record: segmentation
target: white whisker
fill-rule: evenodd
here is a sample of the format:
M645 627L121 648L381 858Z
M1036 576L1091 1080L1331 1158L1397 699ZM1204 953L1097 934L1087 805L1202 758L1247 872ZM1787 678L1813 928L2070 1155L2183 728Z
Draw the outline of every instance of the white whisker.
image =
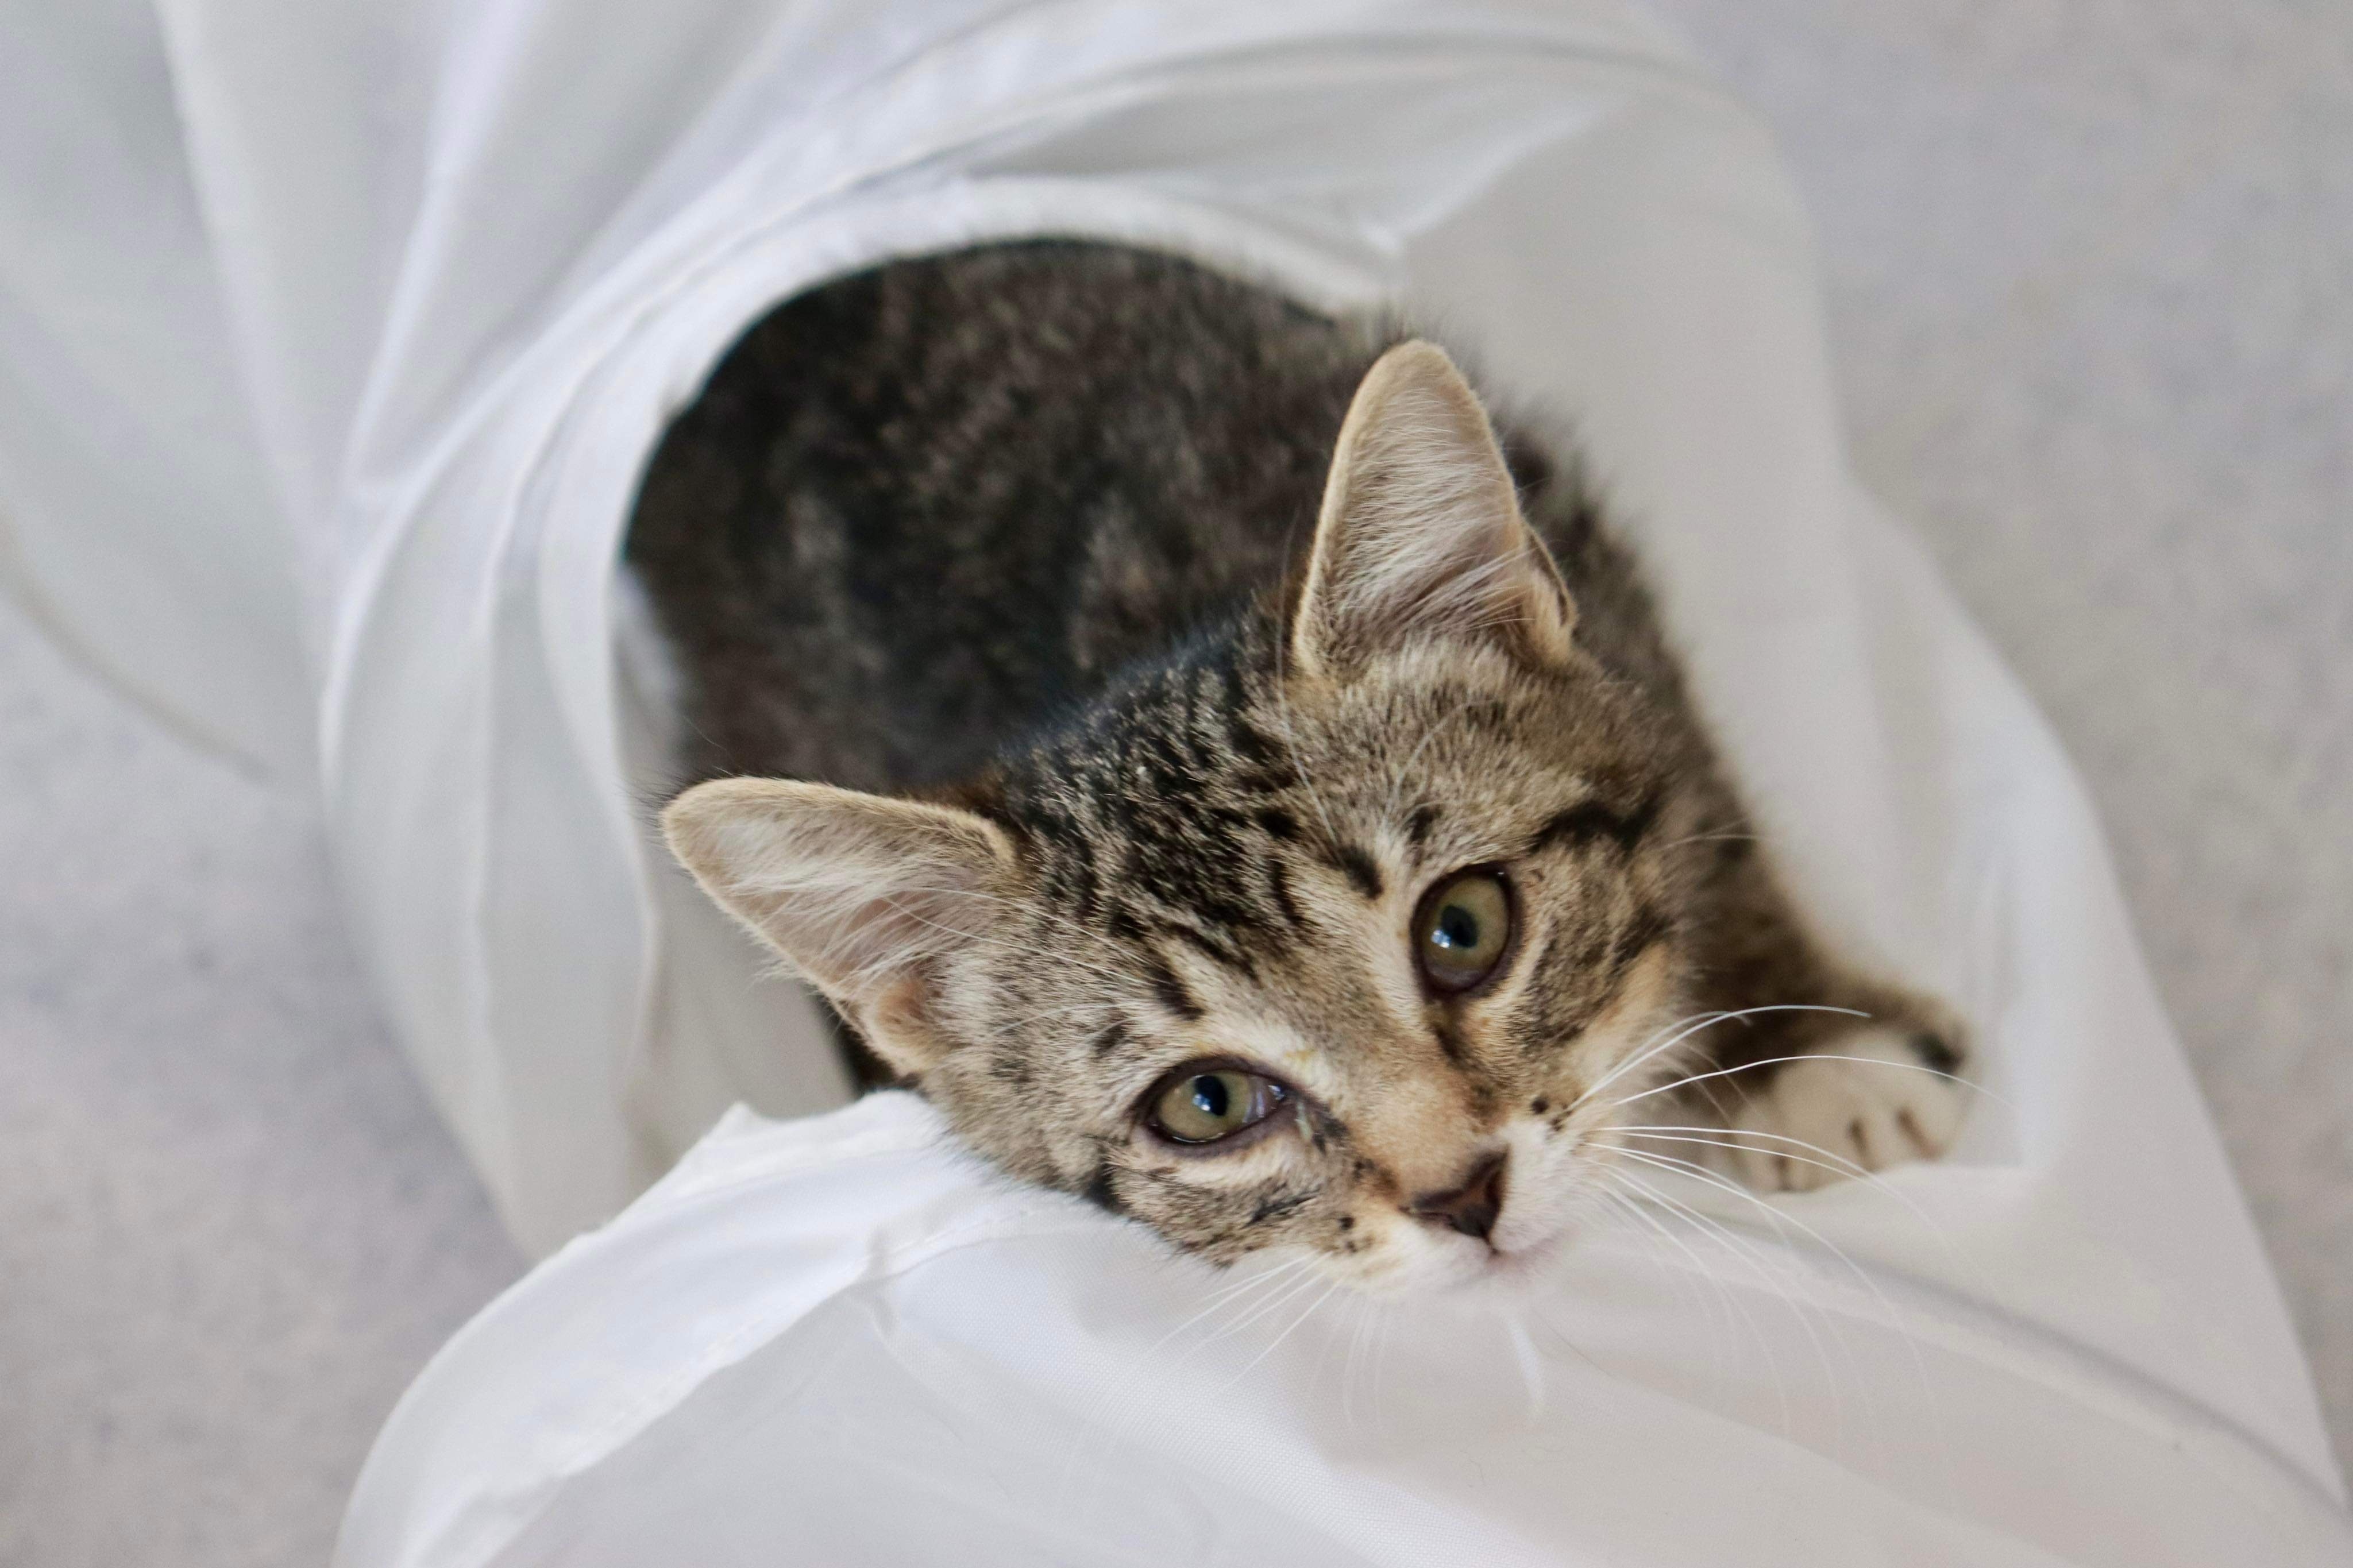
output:
M1777 1226L1795 1227L1843 1265L1884 1312L1883 1323L1906 1345L1924 1394L1930 1387L1917 1334L1874 1279L1843 1250L1813 1227L1769 1204L1757 1194L1692 1163L1621 1148L1620 1152L1664 1166L1682 1169L1693 1178L1730 1194L1755 1206Z
M1805 1053L1797 1055L1771 1058L1684 1078L1613 1101L1602 1109L1617 1109L1653 1096L1760 1068L1785 1063L1810 1060L1862 1062L1894 1069L1923 1072L1944 1079L2014 1110L2010 1102L1957 1075L1917 1064L1831 1053ZM1820 1009L1826 1011L1849 1011L1844 1009Z
M1789 1004L1769 1005L1696 1016L1696 1019L1661 1045L1651 1047L1622 1063L1582 1091L1569 1106L1572 1110L1617 1079L1690 1036L1714 1025L1769 1013L1799 1011L1840 1014L1864 1018L1870 1015L1842 1007Z
M1753 1317L1738 1305L1722 1279L1700 1258L1697 1252L1640 1204L1631 1204L1628 1209L1689 1259L1695 1276L1714 1289L1724 1309L1727 1324L1745 1326L1772 1376L1780 1410L1782 1430L1786 1436L1792 1427L1788 1389L1769 1341ZM1662 1205L1664 1201L1656 1189L1620 1168L1609 1171L1609 1177Z
M1867 1386L1856 1366L1853 1348L1822 1308L1790 1291L1784 1276L1768 1269L1767 1253L1735 1235L1727 1226L1678 1199L1630 1175L1629 1179L1692 1224L1718 1237L1719 1243L1746 1262L1761 1282L1786 1306L1805 1333L1821 1367L1831 1403L1834 1436L1844 1429L1844 1396L1839 1377L1814 1317L1820 1315L1838 1337L1841 1350L1854 1369L1858 1386ZM1656 1167L1680 1173L1695 1173L1700 1169L1687 1162L1622 1149L1623 1153ZM1810 1305L1815 1316L1805 1310Z
M1324 1290L1302 1308L1297 1317L1229 1379L1227 1386L1230 1387L1237 1384L1285 1342L1321 1308L1343 1284L1337 1279L1326 1282Z
M1156 1360L1159 1352L1181 1335L1220 1312L1250 1301L1252 1297L1284 1296L1314 1258L1303 1253L1261 1272L1219 1285L1200 1310L1165 1333L1133 1362L1136 1369L1149 1368ZM1064 1464L1059 1489L1067 1497L1074 1470L1084 1449L1086 1437L1100 1426L1110 1406L1124 1395L1124 1389L1108 1388L1093 1402L1092 1408L1078 1421L1071 1448ZM1133 1410L1113 1427L1108 1430L1100 1447L1102 1452L1112 1452L1123 1440L1139 1413ZM1225 1335L1215 1331L1178 1355L1176 1364L1179 1366L1194 1352Z

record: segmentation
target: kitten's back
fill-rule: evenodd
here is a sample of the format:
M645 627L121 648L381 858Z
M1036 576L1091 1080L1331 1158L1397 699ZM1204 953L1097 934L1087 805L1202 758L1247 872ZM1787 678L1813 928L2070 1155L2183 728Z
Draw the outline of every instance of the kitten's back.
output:
M797 777L899 795L972 778L1000 748L1075 709L1122 669L1222 625L1276 587L1312 534L1332 448L1357 383L1399 330L1322 316L1278 294L1166 255L1082 241L997 245L891 263L820 286L779 306L739 340L654 453L627 546L684 674L689 740L679 783L733 773ZM1600 531L1575 478L1505 425L1503 437L1530 513L1577 595L1582 643L1682 708L1675 675L1627 560Z
M1310 536L1331 444L1358 380L1387 341L1173 258L1106 246L1047 242L996 247L895 263L820 287L777 308L736 344L659 447L645 480L628 548L688 675L691 778L742 772L811 778L863 789L901 792L971 775L1000 744L1087 696L1117 668L1239 610Z

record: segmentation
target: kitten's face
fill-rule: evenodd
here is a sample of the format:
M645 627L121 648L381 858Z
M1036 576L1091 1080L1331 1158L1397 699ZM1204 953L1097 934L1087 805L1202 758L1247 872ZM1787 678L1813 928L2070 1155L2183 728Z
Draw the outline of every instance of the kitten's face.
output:
M1354 1283L1398 1289L1526 1271L1564 1234L1596 1187L1594 1130L1647 1108L1618 1106L1659 1073L1612 1075L1678 1015L1677 890L1659 846L1675 837L1673 801L1641 744L1641 719L1588 668L1536 672L1496 652L1437 647L1388 662L1345 686L1270 680L1256 702L1219 712L1229 682L1215 667L1176 670L1128 698L1088 734L1028 761L999 799L1019 870L1004 895L1020 906L950 964L945 993L959 1044L932 1058L922 1082L965 1138L1018 1173L1091 1196L1219 1261L1266 1247L1301 1247Z
M1108 699L1072 731L1006 765L960 805L921 805L785 781L727 780L688 793L667 816L673 847L718 899L807 972L880 1051L916 1079L967 1142L1018 1175L1089 1196L1212 1260L1294 1247L1357 1285L1409 1289L1522 1272L1568 1231L1608 1152L1593 1134L1645 1109L1619 1102L1661 1079L1683 971L1671 844L1688 831L1651 718L1572 644L1573 608L1518 510L1476 402L1436 351L1409 344L1374 368L1343 432L1308 573L1294 604Z

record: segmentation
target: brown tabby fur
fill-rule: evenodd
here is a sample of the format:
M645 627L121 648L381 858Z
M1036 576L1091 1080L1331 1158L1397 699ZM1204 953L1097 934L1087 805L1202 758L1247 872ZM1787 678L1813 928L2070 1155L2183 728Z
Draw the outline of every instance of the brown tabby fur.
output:
M793 962L970 1145L1017 1176L1088 1197L1213 1261L1295 1247L1354 1282L1388 1289L1510 1272L1562 1237L1622 1144L1621 1124L1714 1119L1788 1141L1767 1092L1789 1056L1905 1051L1936 1072L1958 1061L1958 1034L1936 1005L1852 974L1821 951L1784 894L1697 717L1633 567L1566 464L1516 433L1499 443L1444 356L1358 324L1326 321L1268 292L1169 258L1102 247L1042 244L898 263L793 300L746 338L669 437L648 475L629 548L688 677L691 788L666 814L672 846L712 894ZM1515 907L1512 951L1484 989L1447 998L1418 976L1408 930L1425 889L1468 867L1498 868ZM1149 1093L1173 1068L1204 1058L1248 1066L1288 1086L1283 1125L1228 1150L1174 1147L1145 1125ZM1501 1216L1475 1237L1415 1215L1501 1155ZM1890 1101L1888 1126L1933 1153L1944 1139L1940 1107ZM1717 1022L1613 1077L1688 1019L1794 1006ZM1709 1071L1724 1077L1624 1106L1638 1090ZM1856 1116L1857 1164L1885 1163Z

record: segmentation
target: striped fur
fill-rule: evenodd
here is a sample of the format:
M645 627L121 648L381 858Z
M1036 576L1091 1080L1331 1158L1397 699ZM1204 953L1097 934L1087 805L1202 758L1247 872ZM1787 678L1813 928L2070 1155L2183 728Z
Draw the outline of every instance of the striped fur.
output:
M1087 1197L1212 1260L1297 1247L1355 1283L1385 1289L1485 1277L1544 1252L1596 1190L1612 1149L1625 1096L1681 1073L1741 1068L1685 1112L1759 1126L1778 1058L1824 1049L1857 1026L1846 1014L1766 1012L1629 1066L1686 1016L1776 1005L1855 1008L1943 1058L1959 1037L1935 1005L1852 975L1820 951L1785 898L1695 715L1633 568L1566 465L1487 418L1445 355L1169 259L1094 246L1008 247L892 265L789 303L749 336L672 431L648 476L630 549L689 678L694 780L665 816L673 847L715 897L807 973L894 1072L933 1099L968 1143L1016 1175ZM1291 1125L1224 1154L1172 1148L1140 1124L1142 1100L1171 1068L1202 1057L1252 1064L1293 1088ZM1409 928L1424 891L1465 867L1500 868L1516 912L1511 955L1485 989L1445 998L1417 976ZM1414 1209L1503 1154L1502 1212L1483 1238L1428 1223ZM1932 1111L1905 1105L1885 1114L1916 1130Z

